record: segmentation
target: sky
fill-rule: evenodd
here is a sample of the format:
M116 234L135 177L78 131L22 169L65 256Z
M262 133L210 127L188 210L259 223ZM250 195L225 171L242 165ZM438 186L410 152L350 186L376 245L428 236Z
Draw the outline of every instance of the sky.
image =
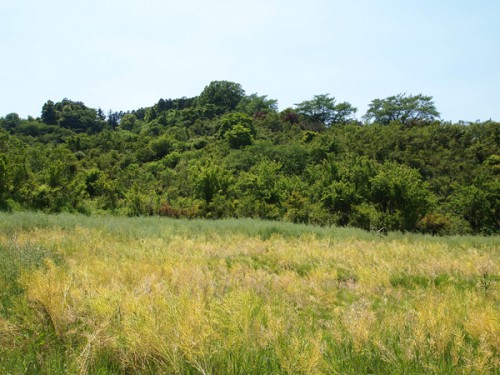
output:
M224 0L91 0L79 1L57 0L0 0L0 116L15 112L24 118L40 116L42 106L48 100L57 101L68 98L105 111L131 110L153 105L161 98L195 97L213 80L226 80L240 83L247 94L257 93L277 100L280 111L319 94L329 94L339 101L346 101L358 108L357 118L361 118L372 100L402 93L431 95L443 121L500 120L500 0Z

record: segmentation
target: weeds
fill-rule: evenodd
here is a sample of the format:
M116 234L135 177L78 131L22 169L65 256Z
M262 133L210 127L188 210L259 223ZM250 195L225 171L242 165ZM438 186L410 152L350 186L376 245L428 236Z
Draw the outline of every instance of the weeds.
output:
M3 288L0 322L0 373L188 373L196 374L241 373L330 373L349 374L372 373L493 373L499 370L500 320L498 309L499 241L497 237L482 238L430 237L389 233L384 238L350 229L322 228L247 220L191 221L154 218L121 218L62 215L21 214L0 214L0 229L0 278Z

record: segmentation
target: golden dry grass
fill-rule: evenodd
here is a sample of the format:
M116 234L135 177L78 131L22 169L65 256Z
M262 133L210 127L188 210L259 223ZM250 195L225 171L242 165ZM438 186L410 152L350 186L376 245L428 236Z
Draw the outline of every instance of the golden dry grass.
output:
M25 289L26 303L40 312L37 319L46 319L58 343L64 345L71 371L91 374L104 362L112 363L107 372L220 373L472 373L494 373L499 370L500 320L498 299L499 251L497 239L456 247L456 241L402 236L369 239L324 237L306 233L296 237L273 234L267 239L246 234L208 231L202 235L180 233L163 236L161 227L156 235L134 238L118 235L116 231L87 226L65 229L50 226L0 234L0 246L38 246L60 255L62 262L46 260L44 266L23 272L20 279ZM0 342L23 329L23 319L0 318Z

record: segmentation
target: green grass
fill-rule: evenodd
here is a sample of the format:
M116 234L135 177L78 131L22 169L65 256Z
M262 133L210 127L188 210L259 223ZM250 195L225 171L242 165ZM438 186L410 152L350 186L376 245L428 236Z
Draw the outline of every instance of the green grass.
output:
M253 220L178 220L159 218L129 218L105 216L55 215L22 212L0 214L0 374L89 374L160 373L199 374L294 373L363 374L456 374L497 373L500 367L499 264L500 242L498 237L441 237L396 233L383 237L356 229L319 227Z
M44 268L45 262L50 259L56 264L62 264L62 259L60 255L38 244L19 244L15 242L15 232L6 243L0 244L0 324L4 324L0 330L0 352L0 373L7 374L15 374L66 373L65 347L59 343L47 319L38 317L31 303L26 300L24 284L20 280L21 274L30 272L36 269ZM5 349L7 341L9 349Z
M88 216L63 213L56 215L49 215L39 212L0 213L0 231L6 233L21 230L27 230L56 227L68 230L77 227L82 227L102 230L129 238L155 237L160 236L166 238L177 235L188 235L197 237L215 234L220 235L242 234L263 239L269 239L274 233L287 237L299 237L305 234L313 234L320 237L339 238L353 237L362 238L377 238L376 234L353 228L320 227L307 225L249 219L196 220L149 217Z

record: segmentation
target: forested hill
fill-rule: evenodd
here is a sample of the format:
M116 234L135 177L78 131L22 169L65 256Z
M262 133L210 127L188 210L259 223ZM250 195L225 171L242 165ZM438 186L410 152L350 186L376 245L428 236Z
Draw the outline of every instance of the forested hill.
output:
M366 114L356 119L356 107L327 95L320 95L279 112L276 101L256 94L247 95L239 84L225 81L213 81L195 98L162 99L151 107L105 114L82 103L65 99L59 102L48 101L43 105L40 118L21 119L14 112L0 119L0 210L41 210L50 212L73 211L85 213L107 213L130 215L159 215L195 218L250 217L325 225L353 226L373 230L379 229L428 232L436 234L499 233L499 179L500 165L499 138L500 124L496 122L450 124L442 120L430 96L401 94L372 101Z

